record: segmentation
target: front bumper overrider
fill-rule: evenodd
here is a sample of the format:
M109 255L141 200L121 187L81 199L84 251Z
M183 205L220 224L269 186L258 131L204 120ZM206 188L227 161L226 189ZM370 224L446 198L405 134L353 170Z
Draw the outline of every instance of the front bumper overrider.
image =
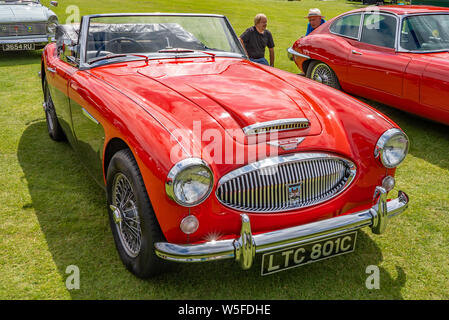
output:
M382 187L376 187L374 196L376 203L370 209L315 222L256 235L252 235L249 216L241 213L242 224L240 237L236 239L213 241L199 244L183 245L161 242L155 243L155 253L162 259L180 262L201 262L234 258L244 270L251 268L256 253L262 253L308 243L329 237L343 234L369 226L374 234L384 234L389 219L403 212L408 207L409 199L405 192L399 191L397 198L387 201L388 192Z

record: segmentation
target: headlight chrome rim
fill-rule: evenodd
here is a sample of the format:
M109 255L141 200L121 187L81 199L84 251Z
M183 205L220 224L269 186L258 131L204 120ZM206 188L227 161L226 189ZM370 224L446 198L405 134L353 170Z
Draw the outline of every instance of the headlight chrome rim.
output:
M52 16L48 19L47 26L47 30L48 34L52 34L52 35L56 33L56 28L59 23L58 18L56 16Z
M193 207L198 205L204 202L210 195L212 191L214 184L214 176L212 171L209 167L205 161L199 158L188 158L178 162L178 163L174 165L167 175L167 179L165 184L166 192L170 199L174 201L178 204L185 207ZM200 198L193 203L189 203L182 201L176 195L175 189L176 178L183 172L188 169L193 167L201 167L207 170L209 174L210 178L210 182L208 191Z
M401 130L397 128L393 128L384 132L377 142L374 152L374 156L379 159L384 166L389 169L395 168L401 164L405 159L408 153L410 144L407 135ZM392 164L387 162L384 156L385 151L385 147L389 141L393 138L398 136L402 136L407 140L406 147L404 151L404 155L400 161L396 163Z

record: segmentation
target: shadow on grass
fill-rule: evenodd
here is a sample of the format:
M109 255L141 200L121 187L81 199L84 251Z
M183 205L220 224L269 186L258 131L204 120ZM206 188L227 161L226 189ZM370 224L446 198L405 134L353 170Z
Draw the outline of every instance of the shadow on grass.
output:
M369 290L364 286L368 276L365 269L370 265L377 265L383 260L382 253L368 231L359 232L356 252L264 277L260 276L261 256L250 271L243 271L232 261L225 261L200 264L177 264L166 273L155 278L147 280L137 279L124 268L118 257L108 223L104 191L89 177L68 144L53 142L47 135L45 121L31 123L23 133L19 142L18 157L33 202L24 206L34 209L54 262L63 280L67 278L66 269L68 265L77 265L80 270L80 289L68 291L74 299L292 299L402 299L401 290L406 281L406 275L401 267L397 265L397 275L393 277L385 269L380 268L380 290Z
M35 64L41 60L42 50L36 50L34 51L26 51L6 52L0 51L0 66L17 66L24 65Z
M355 97L372 106L395 121L406 133L410 140L410 154L416 157L420 158L441 168L445 169L449 169L449 158L447 155L447 150L449 150L449 126L419 117L380 103L365 99L365 98Z

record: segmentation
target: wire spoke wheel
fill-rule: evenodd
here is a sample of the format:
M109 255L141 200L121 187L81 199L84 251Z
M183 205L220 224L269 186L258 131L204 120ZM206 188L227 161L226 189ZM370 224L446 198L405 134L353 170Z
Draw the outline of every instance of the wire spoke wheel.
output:
M108 165L106 182L108 203L109 207L109 220L116 247L120 258L127 269L140 278L147 278L160 273L166 270L167 264L155 254L154 244L158 242L166 242L165 238L159 225L151 203L137 163L130 149L124 149L115 153L112 157Z
M318 63L313 66L309 76L309 78L320 83L327 85L334 88L339 88L339 85L338 80L335 74L331 68L327 65L324 63Z
M139 253L141 248L142 234L135 193L131 184L127 177L121 173L117 173L113 180L112 191L112 204L115 209L113 213L114 217L115 225L117 229L119 237L124 249L129 256L135 258Z
M44 98L44 102L43 106L45 114L48 133L51 138L56 141L61 141L65 140L65 135L60 126L58 120L54 103L51 96L50 88L46 79L45 79L43 84Z

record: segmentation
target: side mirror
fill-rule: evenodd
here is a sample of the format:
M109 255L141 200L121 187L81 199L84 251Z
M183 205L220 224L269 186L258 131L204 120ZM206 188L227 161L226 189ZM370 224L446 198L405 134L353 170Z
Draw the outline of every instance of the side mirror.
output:
M52 6L57 7L58 5L58 1L51 1L50 4Z
M77 66L77 54L79 46L73 41L66 39L65 39L62 44L63 45L59 48L60 56L61 60L62 60L74 66Z

